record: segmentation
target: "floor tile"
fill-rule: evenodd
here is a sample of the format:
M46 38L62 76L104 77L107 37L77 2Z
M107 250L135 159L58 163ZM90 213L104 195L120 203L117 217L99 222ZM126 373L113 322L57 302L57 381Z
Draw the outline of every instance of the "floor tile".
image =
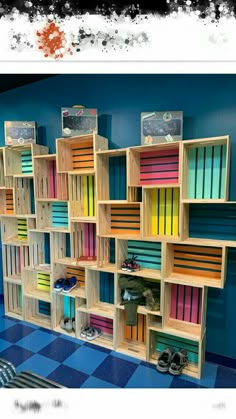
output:
M15 366L16 367L35 354L34 353L26 349L20 348L20 347L16 345L12 345L6 349L5 350L0 352L0 358L4 358L9 361L13 363Z
M106 381L98 379L98 378L91 376L89 376L87 380L81 385L81 388L91 388L89 389L96 388L119 388L119 387Z
M89 342L85 342L85 346L90 348L95 349L98 351L103 352L108 354L111 353L111 350L107 348L94 344L93 344Z
M28 359L18 366L17 371L30 371L39 375L46 377L51 373L60 365L59 363L55 361L38 354L35 354Z
M73 354L76 350L80 348L80 345L74 342L73 342L66 340L66 342L63 338L57 337L54 341L49 344L39 351L40 354L45 356L56 361L61 362L65 361L66 358Z
M0 339L4 339L12 343L15 343L21 339L28 335L34 331L34 329L28 326L23 325L19 324L15 324L17 325L12 326L1 332L0 333Z
M236 370L231 369L231 368L220 366L218 366L217 371L215 383L215 388L235 388L236 386Z
M0 352L1 352L10 346L11 346L11 343L4 340L0 339Z
M215 383L217 372L217 370L218 366L213 364L209 363L206 362L203 369L201 379L197 379L183 374L178 378L183 379L196 384L202 386L209 388L213 388L215 387Z
M62 385L69 388L80 388L85 381L88 377L88 375L82 372L79 372L71 368L64 365L60 365L55 371L50 374L49 374L47 378L56 382L57 382Z
M83 345L85 342L80 339L78 339L69 335L61 334L60 333L60 337L64 339L64 340L68 340L72 342L78 343L79 345Z
M131 357L125 354L120 353L115 351L111 351L110 355L111 355L118 358L129 361L134 363L139 364L141 363L141 360L133 357Z
M137 367L137 364L129 361L126 361L110 355L107 356L107 357L95 371L92 375L97 378L107 381L119 387L123 388L125 386Z
M38 352L39 351L47 345L49 344L56 339L56 335L51 335L41 330L35 330L29 335L25 337L17 342L17 345L30 350L34 352Z
M89 375L93 373L96 368L101 364L108 355L106 353L99 351L95 350L94 348L90 348L85 346L82 346L70 356L63 362L63 364L75 369L83 372Z
M1 318L0 327L0 332L1 332L15 325L15 322L14 321L7 318Z
M178 378L180 377L173 377L173 379L171 383L170 388L184 388L206 388L206 387L199 385L201 384L194 383L190 381L183 379Z
M154 368L148 368L142 365L139 365L127 383L125 387L128 388L169 388L173 379L173 377L169 374L162 374L159 372Z

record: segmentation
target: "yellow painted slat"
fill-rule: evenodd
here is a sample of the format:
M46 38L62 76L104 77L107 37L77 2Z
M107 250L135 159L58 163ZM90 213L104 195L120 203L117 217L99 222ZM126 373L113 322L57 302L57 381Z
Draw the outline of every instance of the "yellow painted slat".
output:
M174 187L173 198L173 235L178 235L179 231L179 227L178 229L179 223L179 189L175 188Z
M92 176L88 176L89 180L89 192L88 190L89 196L89 215L91 216L95 215L93 213L93 187Z
M152 235L157 235L158 233L158 191L157 189L153 189L151 192L151 215L152 221L151 219L152 232L151 230Z
M171 218L172 210L172 190L171 188L167 188L166 191L166 221L165 219L166 227L166 235L168 235L168 236L172 234L172 222Z
M88 192L87 187L87 176L83 176L82 178L83 186L83 202L84 214L82 215L87 216L88 214L88 201L87 196Z
M159 190L159 233L160 235L164 235L165 233L165 190L164 188Z

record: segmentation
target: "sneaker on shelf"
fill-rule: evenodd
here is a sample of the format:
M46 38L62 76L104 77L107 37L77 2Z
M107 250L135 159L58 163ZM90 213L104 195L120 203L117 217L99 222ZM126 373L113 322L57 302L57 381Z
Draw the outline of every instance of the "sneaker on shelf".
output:
M82 338L86 338L87 336L87 332L92 328L88 325L84 327L81 329L80 335Z
M59 292L63 290L63 286L64 284L65 278L60 278L56 280L54 284L54 291Z
M63 292L67 293L69 292L77 286L77 280L75 276L70 277L72 278L68 278L64 280L63 287Z
M72 319L68 317L66 317L62 319L61 318L60 327L70 333L73 331L73 326Z
M95 339L100 336L101 336L102 332L101 329L94 327L90 327L88 331L87 330L87 335L86 337L88 341L94 340Z
M131 260L132 259L128 258L124 260L121 265L121 269L124 271L127 271L128 269L128 264L129 264Z
M140 264L139 264L136 262L137 256L133 256L130 260L128 264L127 269L128 272L132 272L139 271L141 267Z

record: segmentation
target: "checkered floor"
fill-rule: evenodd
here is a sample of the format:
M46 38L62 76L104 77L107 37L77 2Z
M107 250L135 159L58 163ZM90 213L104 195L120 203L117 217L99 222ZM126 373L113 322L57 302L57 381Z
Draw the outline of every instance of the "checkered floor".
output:
M28 370L48 378L70 388L197 388L235 388L236 378L236 370L206 362L201 381L184 375L175 378L169 374L158 373L154 365L141 361L135 358L126 356L90 343L86 342L21 321L5 316L3 304L0 304L0 357L10 361L15 365L18 372Z

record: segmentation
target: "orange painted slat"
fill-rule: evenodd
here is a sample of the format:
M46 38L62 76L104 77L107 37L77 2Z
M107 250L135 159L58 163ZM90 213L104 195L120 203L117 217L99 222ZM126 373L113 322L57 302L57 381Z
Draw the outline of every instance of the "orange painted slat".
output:
M124 227L123 222L122 224L122 220L119 222L111 222L111 228L116 227ZM140 223L132 223L132 226L134 228L138 228L140 227ZM129 226L130 228L131 226L131 225Z
M73 159L72 160L74 164L78 162L89 161L94 161L94 159L93 155L83 155L79 156L73 156Z
M174 250L177 250L186 252L190 252L195 253L195 252L199 253L203 253L212 254L222 255L222 249L220 248L203 247L197 246L178 245L174 245Z
M111 208L111 214L114 215L127 215L125 214L132 215L140 215L140 210L138 209L134 209L130 210L132 209L125 210L123 209L119 210L115 210Z
M221 271L221 266L220 266L217 264L212 264L201 262L191 260L193 261L191 261L181 260L177 258L174 258L174 264L176 264L184 266L189 266L193 267L195 266L198 268L203 268L207 270L208 269L213 269L219 271Z
M93 152L93 148L87 148L85 149L73 150L72 155L75 156L89 155L93 155L94 154Z
M90 141L84 141L86 142L81 141L81 143L73 144L71 144L71 149L73 150L85 148L93 147L93 142L92 140Z
M118 221L122 222L122 220L132 221L136 221L138 222L140 221L140 217L139 215L135 216L131 216L127 215L126 217L122 217L111 215L111 221Z
M135 235L140 234L140 231L138 230L129 230L115 229L111 229L111 233L113 234L126 235Z
M179 273L185 275L190 275L202 277L207 277L216 279L220 279L221 277L221 273L219 272L204 271L204 272L200 270L196 270L184 268L174 267L173 272L175 273Z
M176 255L173 255L177 258L184 258L193 260L194 258L198 260L207 261L218 262L222 262L222 257L218 256L210 256L200 255L184 253L178 253L180 252L174 254Z
M93 161L89 162L91 161L87 162L79 162L73 163L73 169L78 169L89 168L93 169L94 167L94 163Z

